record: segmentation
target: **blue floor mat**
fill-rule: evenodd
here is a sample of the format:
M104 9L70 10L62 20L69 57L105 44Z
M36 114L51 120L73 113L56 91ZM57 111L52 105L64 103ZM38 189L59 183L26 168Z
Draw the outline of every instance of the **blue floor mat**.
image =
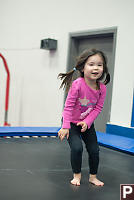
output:
M44 136L42 135L53 136L53 135L57 136L58 130L61 128L59 127L0 127L0 136L26 136L24 135L31 136Z
M98 141L100 145L108 147L113 149L122 151L126 153L128 153L134 155L134 139L126 137L114 135L106 133L103 133L97 132L97 135Z

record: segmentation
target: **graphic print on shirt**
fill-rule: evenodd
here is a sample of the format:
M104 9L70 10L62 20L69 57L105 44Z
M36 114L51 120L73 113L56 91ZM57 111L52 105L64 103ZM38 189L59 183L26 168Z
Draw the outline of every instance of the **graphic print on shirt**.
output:
M96 104L96 102L92 103L91 103L89 99L85 98L87 97L85 95L84 99L79 98L79 100L81 108L81 112L80 119L84 119L86 115L88 115L91 111L92 109L93 111L93 106L97 105Z

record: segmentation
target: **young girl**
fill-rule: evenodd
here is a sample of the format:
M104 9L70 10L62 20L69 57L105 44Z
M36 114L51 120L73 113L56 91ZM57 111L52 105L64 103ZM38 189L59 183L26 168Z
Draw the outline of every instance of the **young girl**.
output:
M107 63L106 57L105 57L104 53L98 50L93 49L91 50L87 50L82 53L78 58L76 65L73 69L67 73L60 73L58 76L62 81L61 87L65 88L69 91L67 96L63 113L63 121L62 128L59 130L58 135L61 140L66 136L71 149L71 163L73 174L73 179L71 180L71 184L80 186L81 176L82 152L83 151L82 140L84 141L88 153L89 161L89 182L97 186L102 186L105 184L96 178L97 173L99 161L99 146L98 146L96 134L93 122L97 118L103 107L104 102L106 94L106 85L110 80L110 76L108 72ZM73 75L76 70L78 70L80 74L80 77L73 81ZM104 83L99 82L104 79Z

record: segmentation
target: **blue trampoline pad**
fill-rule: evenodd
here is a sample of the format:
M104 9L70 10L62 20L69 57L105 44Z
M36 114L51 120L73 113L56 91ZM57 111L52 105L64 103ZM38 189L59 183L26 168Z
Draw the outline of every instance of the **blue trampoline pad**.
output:
M1 137L12 136L33 136L56 136L56 137L58 136L58 132L60 128L61 127L0 127L0 135ZM117 150L134 155L134 139L117 135L107 134L109 133L103 133L97 132L97 136L99 144L103 146Z

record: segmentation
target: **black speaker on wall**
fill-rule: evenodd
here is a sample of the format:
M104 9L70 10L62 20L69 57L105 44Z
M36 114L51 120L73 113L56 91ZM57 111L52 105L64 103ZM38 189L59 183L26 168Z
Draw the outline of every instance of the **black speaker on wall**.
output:
M41 44L40 48L42 49L51 50L56 50L57 48L57 40L48 38L47 39L41 40Z

